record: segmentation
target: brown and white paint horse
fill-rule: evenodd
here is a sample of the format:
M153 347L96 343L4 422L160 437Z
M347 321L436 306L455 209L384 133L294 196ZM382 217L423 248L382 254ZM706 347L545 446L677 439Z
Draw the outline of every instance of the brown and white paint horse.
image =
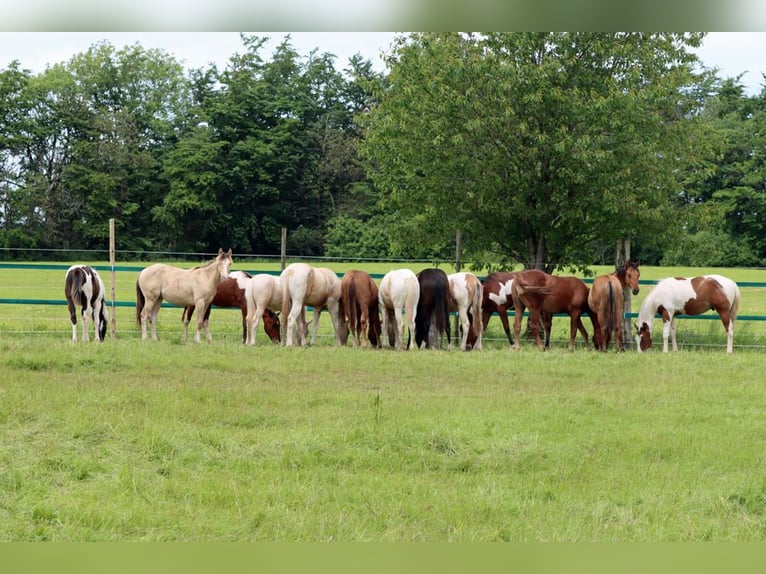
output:
M470 349L481 350L483 329L482 312L483 290L482 284L474 273L462 272L448 274L450 298L450 311L458 313L462 331L460 349L464 351Z
M103 281L95 269L87 265L74 265L68 268L65 278L65 294L72 327L72 341L77 342L77 320L76 305L81 306L82 326L82 341L89 342L88 328L88 317L92 318L94 326L94 336L97 341L103 341L106 335L107 323L107 311L105 303L105 290Z
M514 345L508 318L508 311L513 308L513 302L511 294L511 288L513 279L519 272L509 272L497 271L486 276L482 282L483 289L482 300L482 317L483 329L486 330L490 319L493 313L497 313L500 319L509 344L513 347Z
M217 290L212 302L206 309L204 319L206 325L208 325L210 313L213 306L223 308L240 308L242 317L242 337L243 343L248 343L248 329L247 325L248 303L246 296L246 289L252 276L244 271L234 271L229 273L229 276L218 284ZM271 309L264 309L262 313L264 324L264 331L271 341L280 343L280 324L278 316ZM182 316L185 333L188 329L188 324L192 318L195 307L190 305L185 307Z
M515 311L514 324L515 348L519 349L519 340L524 308L529 309L529 324L538 349L544 350L550 346L550 336L553 314L564 313L570 316L569 350L573 351L576 334L579 330L585 342L586 348L590 346L588 336L581 319L582 314L590 316L595 331L598 327L597 318L588 306L588 296L589 290L586 284L579 278L554 276L535 269L518 272L512 283L512 293ZM539 335L539 321L542 316L545 334L545 347L541 341Z
M663 352L668 353L668 338L672 340L672 350L677 351L675 316L681 314L693 316L701 314L709 310L716 310L727 332L727 353L733 353L733 345L734 325L739 308L740 292L738 285L732 280L720 275L706 275L689 278L668 278L661 280L647 296L642 303L636 325L637 332L636 341L638 351L643 352L652 346L652 325L655 314L659 312L663 321Z
M354 347L366 347L368 339L373 348L380 347L382 330L377 286L369 273L359 270L348 270L341 279L341 323L348 326L343 331L343 344L350 333L352 337L352 343Z
M616 351L623 351L623 334L622 321L624 314L624 307L623 290L629 288L633 295L638 295L640 274L639 262L628 261L613 273L596 277L591 285L588 298L588 304L591 310L596 313L601 333L594 332L594 344L597 349L606 351L614 332L616 340Z
M305 346L305 306L312 306L314 310L311 346L315 345L321 312L326 306L331 316L337 345L342 345L340 318L340 304L341 292L340 279L331 269L323 267L314 267L308 264L299 262L287 266L280 275L283 296L282 305L282 318L286 325L285 346L293 346L297 335L297 341L300 346Z
M226 253L219 249L217 256L206 264L190 269L185 269L159 263L148 266L139 273L136 284L137 303L136 308L136 318L141 327L142 339L147 339L147 320L151 325L151 338L157 341L156 320L163 300L185 307L193 304L197 313L197 327L194 340L199 343L201 329L205 329L208 341L212 343L212 337L205 319L205 312L215 296L219 283L227 277L232 263L232 253L230 248ZM184 324L184 339L187 339L187 324Z

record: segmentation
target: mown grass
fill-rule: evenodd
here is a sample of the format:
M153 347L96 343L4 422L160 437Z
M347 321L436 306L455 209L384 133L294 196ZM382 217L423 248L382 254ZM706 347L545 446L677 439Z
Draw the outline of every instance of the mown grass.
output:
M368 351L324 345L299 350L264 344L252 349L223 340L197 345L168 338L156 343L128 338L76 345L58 336L14 337L0 334L0 434L0 541L262 541L613 541L763 540L766 533L766 428L761 353L744 349L730 357L718 350L663 354L610 353L493 349L477 353Z

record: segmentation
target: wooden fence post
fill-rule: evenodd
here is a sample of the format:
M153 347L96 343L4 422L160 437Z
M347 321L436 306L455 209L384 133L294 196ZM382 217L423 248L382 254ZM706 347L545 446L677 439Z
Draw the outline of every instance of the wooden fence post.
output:
M284 270L286 265L286 248L287 232L287 228L283 227L281 229L281 247L280 262L281 270Z
M624 238L617 241L615 260L615 265L617 269L621 268L626 262L630 261L630 238ZM623 333L623 343L624 347L630 349L633 345L633 340L631 324L631 319L623 314L621 326ZM623 288L623 313L631 313L631 292L629 288Z

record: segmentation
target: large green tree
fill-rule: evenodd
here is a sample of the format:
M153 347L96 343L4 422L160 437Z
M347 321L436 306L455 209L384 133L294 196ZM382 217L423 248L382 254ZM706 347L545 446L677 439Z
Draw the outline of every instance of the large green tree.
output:
M708 150L696 114L700 101L694 90L696 57L688 50L699 45L703 34L503 33L479 34L425 33L401 37L388 62L390 72L376 107L369 113L363 151L371 166L371 174L389 206L401 215L400 242L411 245L439 245L461 228L467 258L515 262L549 271L566 264L589 262L596 243L612 244L618 238L660 233L669 227L671 199L679 190L681 173L703 159Z

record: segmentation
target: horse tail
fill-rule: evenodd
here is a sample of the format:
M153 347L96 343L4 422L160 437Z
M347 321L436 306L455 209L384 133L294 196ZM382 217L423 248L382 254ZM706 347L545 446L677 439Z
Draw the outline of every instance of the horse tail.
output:
M76 267L71 270L66 281L65 289L66 299L74 301L82 301L81 291L86 281L86 274L82 267Z
M356 285L355 281L351 281L348 286L348 296L345 305L349 328L355 333L359 331L361 319L358 312L358 304L356 292Z
M730 318L730 322L734 322L737 316L739 307L740 299L740 290L737 284L734 282L733 295L733 299L730 306L729 312Z
M136 285L136 321L139 326L141 322L141 315L143 310L145 306L145 296L140 286L139 280L137 278Z
M474 285L474 289L472 303L470 307L471 312L472 328L477 339L483 330L483 317L482 313L483 295L483 286L479 281Z
M513 284L518 294L545 295L551 295L555 290L555 286L552 282L545 285L535 285L528 283L522 278L515 278Z
M287 341L287 326L289 322L289 315L291 310L292 304L289 287L290 277L286 275L280 275L280 280L282 292L282 305L281 310L282 320L280 326L280 335L282 341Z

